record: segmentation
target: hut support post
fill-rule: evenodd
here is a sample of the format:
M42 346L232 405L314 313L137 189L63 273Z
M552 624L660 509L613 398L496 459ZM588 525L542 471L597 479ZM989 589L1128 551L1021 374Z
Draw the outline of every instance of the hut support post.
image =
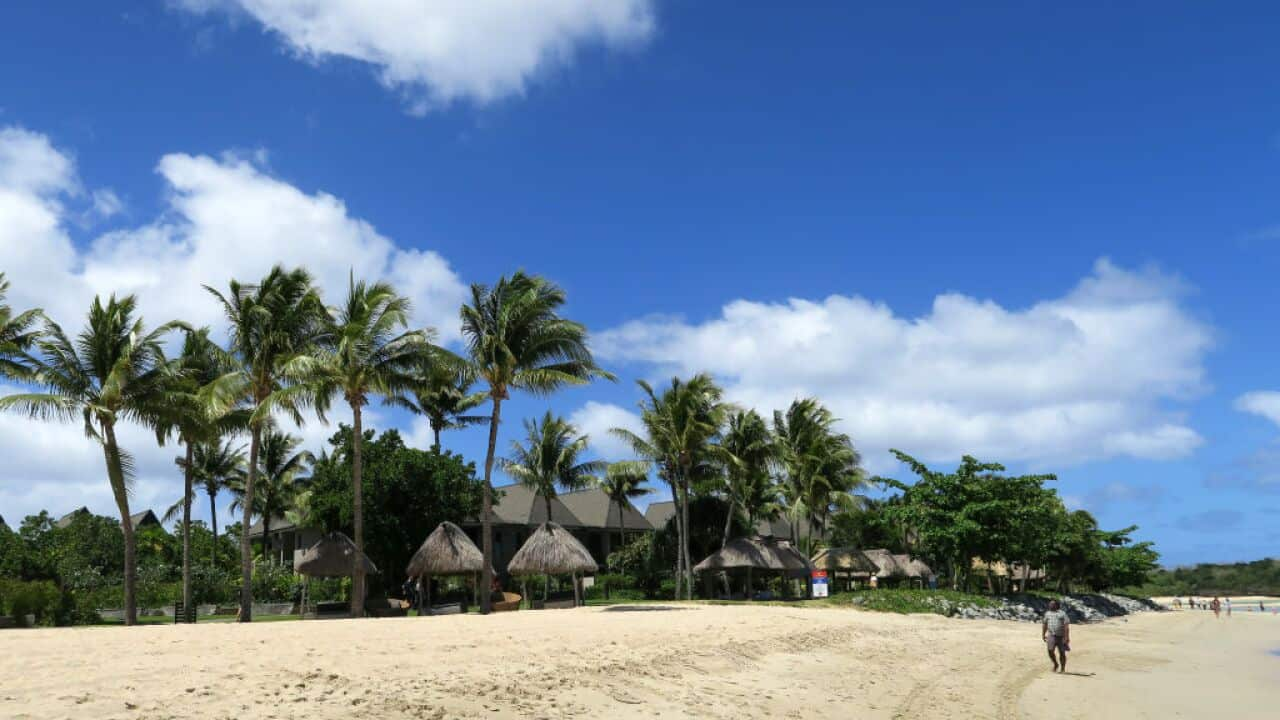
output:
M430 593L431 587L431 580L430 576L424 576L424 594L423 609L422 613L425 615L430 615L431 601Z
M749 601L753 600L752 583L752 568L747 566L745 585L745 595L747 600Z
M522 599L528 608L532 610L532 599L528 593L528 586L527 579L522 579L521 585L522 593Z
M571 576L574 592L574 599L575 607L582 606L580 587L578 579L578 575L575 571Z
M480 580L479 575L474 575L472 576L474 591L475 605L478 606L480 605Z

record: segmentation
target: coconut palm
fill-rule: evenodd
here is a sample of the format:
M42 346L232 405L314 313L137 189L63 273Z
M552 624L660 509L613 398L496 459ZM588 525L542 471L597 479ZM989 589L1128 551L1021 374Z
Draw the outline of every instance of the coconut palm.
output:
M786 412L775 411L774 430L785 475L783 493L787 500L793 542L799 542L797 524L802 517L809 521L808 544L812 550L812 526L824 524L833 507L850 507L852 491L865 484L865 475L860 467L861 458L847 435L838 432L833 428L839 420L813 397L794 400Z
M609 463L603 476L597 480L598 486L618 509L618 523L620 547L625 545L624 509L633 500L652 493L652 488L645 487L651 464L645 461L628 460Z
M601 472L607 467L607 463L597 460L582 461L581 457L588 447L589 439L587 435L579 435L577 428L564 419L547 411L541 419L524 420L527 445L515 440L511 445L511 457L498 459L501 469L508 475L540 496L544 500L547 520L552 521L552 500L557 496L557 485L568 491L579 490L591 484L595 474Z
M427 418L433 433L433 450L440 452L442 431L486 424L489 420L488 415L475 415L467 413L481 405L489 398L486 392L470 392L475 380L473 369L458 359L442 357L440 362L433 363L417 377L408 392L388 398L388 403L404 408L416 414Z
M364 553L362 468L363 410L372 394L388 398L398 396L411 389L422 368L429 368L443 353L431 343L433 330L407 330L411 303L387 284L358 282L351 276L347 300L329 320L323 340L299 377L316 399L318 409L323 413L333 395L341 395L351 409L353 423L352 464L354 541L358 552ZM363 568L358 566L353 579L352 616L363 615L365 578Z
M261 518L263 525L263 540L262 553L264 558L270 559L270 537L271 523L274 518L283 517L290 511L295 509L298 495L304 490L299 476L314 463L314 456L307 450L298 451L302 439L272 428L264 429L261 442L258 483L252 501L251 515ZM230 507L233 511L244 509L247 498L243 481L232 481L228 487L234 497Z
M481 611L488 614L491 601L489 590L492 582L492 476L502 404L514 389L545 396L566 385L587 383L595 377L614 378L597 366L587 344L587 330L583 325L560 317L559 312L565 301L564 290L540 277L518 272L509 277L503 277L492 288L473 283L471 303L461 307L462 331L477 378L487 385L491 408L482 500L482 550L484 558L482 576Z
M716 443L728 409L722 400L722 391L708 374L699 374L686 381L676 377L660 395L645 380L637 381L646 397L639 403L643 435L624 428L614 428L610 432L628 444L637 455L652 462L663 480L670 486L676 507L676 523L678 539L676 595L680 597L682 588L686 598L692 598L692 566L689 547L689 500L694 483L715 475L725 458Z
M133 477L133 457L118 444L117 427L122 421L154 426L170 404L182 401L171 388L179 370L164 358L161 338L180 324L170 322L148 332L141 318L136 317L136 298L128 296L118 299L113 295L105 302L96 297L89 310L86 328L72 340L57 323L46 321L42 337L37 343L40 357L30 357L30 381L45 392L22 393L0 398L0 409L19 409L36 419L69 421L81 417L86 435L102 446L108 479L120 515L124 539L124 582L125 624L137 623L136 598L136 541L129 510L129 493Z
M230 441L219 440L194 444L191 463L193 482L191 497L192 503L197 489L204 492L209 500L211 525L213 540L210 561L212 568L217 566L217 541L218 537L217 498L220 492L236 485L243 486L245 458L244 447L234 447ZM179 520L184 514L184 499L179 499L167 509L161 519L165 525ZM186 459L181 457L175 460L185 473L187 468Z
M180 444L185 447L184 456L176 459L176 464L184 471L184 493L179 503L181 507L183 600L186 608L192 605L190 521L195 473L194 453L197 445L206 440L215 438L247 420L245 413L232 411L238 384L233 361L209 336L210 331L207 327L187 333L177 363L181 373L175 380L173 389L183 401L167 406L159 424L162 434L175 433ZM170 521L168 512L164 521Z
M40 309L33 309L15 314L11 307L4 302L10 285L4 274L0 272L0 377L9 377L20 379L27 377L30 369L28 365L26 354L39 338L39 333L36 327L42 316Z
M729 416L721 443L727 460L723 491L728 505L723 542L728 543L734 509L740 509L747 518L749 528L755 528L757 518L767 517L776 512L776 491L769 471L780 456L773 436L763 418L755 411L737 410Z
M257 285L251 285L232 280L225 295L210 287L205 287L220 303L230 324L231 351L238 364L239 393L250 415L249 424L250 437L248 467L243 487L245 497L243 527L240 540L242 578L239 621L250 622L252 613L252 552L247 531L250 524L263 430L275 411L283 412L301 424L300 408L309 400L305 395L294 392L290 380L315 347L326 327L327 314L310 274L304 269L287 270L276 265Z

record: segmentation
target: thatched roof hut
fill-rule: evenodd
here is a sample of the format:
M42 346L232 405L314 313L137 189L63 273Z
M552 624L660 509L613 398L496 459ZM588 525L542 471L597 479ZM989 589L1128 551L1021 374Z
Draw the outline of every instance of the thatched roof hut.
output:
M756 536L735 538L694 567L694 571L748 569L781 572L791 575L807 575L811 568L810 562L787 541L773 538Z
M377 574L377 568L367 556L359 552L351 539L340 531L323 535L318 541L305 551L295 564L295 570L301 574L314 577L347 577L354 576L358 561L362 566L366 574Z
M460 527L450 522L446 521L439 524L427 538L414 555L406 568L406 573L409 578L416 578L426 576L461 575L480 574L483 568L483 556L481 551Z
M811 562L816 569L823 569L833 573L838 572L856 576L867 576L878 571L878 567L861 550L850 547L823 548L811 558Z
M575 573L591 574L598 571L598 566L587 549L579 540L556 522L545 522L538 527L508 563L508 572L513 575L561 575Z
M924 562L917 558L915 560L906 554L893 555L894 561L901 567L907 578L923 580L933 575L933 571Z
M862 552L877 568L874 574L877 578L884 579L895 577L903 577L907 575L906 570L887 549L869 549Z

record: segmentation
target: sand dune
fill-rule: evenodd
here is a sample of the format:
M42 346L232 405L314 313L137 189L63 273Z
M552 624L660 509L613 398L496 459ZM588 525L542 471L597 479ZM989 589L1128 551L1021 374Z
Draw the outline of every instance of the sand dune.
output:
M1050 676L1035 625L794 607L642 606L406 619L37 630L0 632L0 717L9 718L594 718L949 718L1196 718L1201 717L1274 718L1280 699L1280 659L1264 652L1280 646L1280 617L1258 615L1221 621L1193 613L1146 614L1076 629L1071 670L1081 675Z

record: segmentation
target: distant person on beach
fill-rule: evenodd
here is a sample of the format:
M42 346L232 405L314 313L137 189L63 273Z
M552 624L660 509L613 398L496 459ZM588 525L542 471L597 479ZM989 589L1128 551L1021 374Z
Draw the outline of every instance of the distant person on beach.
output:
M1067 653L1070 649L1070 621L1066 613L1062 611L1058 600L1050 600L1049 609L1045 614L1042 623L1042 639L1045 643L1055 672L1065 673L1067 662ZM1058 652L1055 658L1055 648Z
M1210 604L1210 608L1213 612L1216 618L1220 619L1221 604L1219 598L1215 596Z
M870 589L875 590L878 586L878 579L876 575L872 574L869 581Z
M1229 597L1225 599L1225 608L1227 617L1230 618L1232 611L1232 603Z
M1265 612L1264 602L1260 600L1258 604L1259 610L1261 612Z

